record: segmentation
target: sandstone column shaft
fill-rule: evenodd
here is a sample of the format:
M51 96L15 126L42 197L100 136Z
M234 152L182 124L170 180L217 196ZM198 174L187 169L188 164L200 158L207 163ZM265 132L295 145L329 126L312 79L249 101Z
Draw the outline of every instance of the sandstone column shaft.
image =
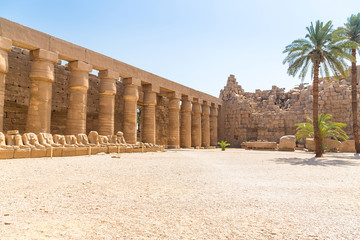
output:
M143 110L142 112L143 116L142 121L143 119L142 128L142 142L155 144L156 138L156 119L155 115L156 107L156 100L157 96L156 93L151 91L151 89L149 89L144 91Z
M169 107L168 106L169 111L168 115L169 121L169 130L168 147L171 148L179 148L180 146L180 118L179 114L180 108L180 99L178 98L172 97L174 98L170 98Z
M218 117L218 109L214 106L213 105L210 109L210 145L213 146L217 146L218 138L217 134L218 130L218 123L217 125Z
M205 147L209 147L210 145L210 121L209 117L210 113L210 108L207 104L203 104L202 107L202 113L201 126L202 138L201 136L202 142L202 146Z
M188 100L183 99L182 101L181 110L181 132L180 136L181 142L181 147L184 148L190 148L191 146L191 113L192 109L191 102Z
M55 79L54 74L54 65L58 59L58 54L41 49L31 51L30 56L32 63L30 75L31 83L29 106L28 110L26 126L26 132L32 132L37 134L41 132L50 133L51 119L52 86Z
M192 146L195 147L201 147L201 142L202 144L201 137L202 133L201 132L201 116L202 112L201 108L201 104L197 102L193 102L192 109L191 128L191 138Z
M8 72L9 67L8 66L8 51L10 51L12 46L12 42L9 38L0 37L0 130L2 133L3 129L3 123L4 109L5 91L5 87L6 75Z
M98 131L100 135L114 135L114 122L115 104L116 86L116 82L119 76L118 73L108 70L104 70L99 72L99 76L101 80L100 84L99 101L99 112Z
M67 119L66 134L86 134L86 125L87 103L87 92L89 85L88 81L89 77L89 74L92 70L92 66L84 62L80 61L75 61L68 63L71 71L69 88L70 88L69 106L68 107Z
M137 103L139 95L138 92L138 88L136 85L130 84L126 84L125 87L124 94L123 99L124 97L124 112L123 131L125 139L127 143L134 144L137 142Z

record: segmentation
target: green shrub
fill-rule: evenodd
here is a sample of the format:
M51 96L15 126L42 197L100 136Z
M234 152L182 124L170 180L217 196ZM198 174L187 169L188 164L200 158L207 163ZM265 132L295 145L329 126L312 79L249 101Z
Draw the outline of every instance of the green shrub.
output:
M222 142L218 142L218 146L219 144L223 152L224 150L225 152L226 147L231 145L228 143L226 142L228 141L220 141Z

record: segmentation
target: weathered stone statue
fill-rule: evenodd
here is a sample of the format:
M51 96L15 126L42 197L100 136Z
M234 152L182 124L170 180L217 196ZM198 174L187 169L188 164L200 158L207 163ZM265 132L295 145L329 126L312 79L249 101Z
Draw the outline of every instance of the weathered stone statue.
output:
M77 134L77 139L78 143L85 145L89 145L89 143L88 136L85 134Z
M23 149L28 149L31 147L29 146L24 145L21 135L20 135L18 130L10 130L12 131L7 131L6 138L6 142L7 140L8 145L17 147Z
M39 142L37 135L34 133L26 133L24 134L23 135L23 140L24 144L31 147L32 148L43 149L46 147L42 145Z
M89 136L88 134L88 139L90 144L100 145L100 138L98 132L94 131L90 131Z
M116 138L116 143L122 145L127 145L127 144L123 135L123 132L119 131L116 133L117 140Z
M0 148L9 149L13 149L13 148L12 146L8 146L6 143L6 139L4 134L1 132L0 133Z
M61 147L61 144L58 144L54 142L52 134L48 133L39 133L38 135L39 143L44 146L47 147Z

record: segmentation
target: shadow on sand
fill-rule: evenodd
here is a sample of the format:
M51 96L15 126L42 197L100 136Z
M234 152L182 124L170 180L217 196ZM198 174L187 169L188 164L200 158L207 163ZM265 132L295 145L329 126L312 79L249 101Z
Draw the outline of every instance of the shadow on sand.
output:
M281 158L277 158L273 160L271 160L279 164L301 165L320 166L326 167L329 166L356 166L360 165L360 162L350 161L353 160L360 160L360 156L357 154L350 156L352 155L342 155L344 156L339 155L325 154L327 155L323 158L314 158L316 157L309 158L299 158L295 157ZM344 159L349 159L347 160Z

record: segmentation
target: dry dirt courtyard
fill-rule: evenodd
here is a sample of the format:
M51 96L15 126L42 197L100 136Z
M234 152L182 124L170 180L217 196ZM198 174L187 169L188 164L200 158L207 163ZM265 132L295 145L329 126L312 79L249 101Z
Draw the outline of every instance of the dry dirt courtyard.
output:
M324 159L314 160L311 153L295 152L248 151L237 149L229 149L224 152L213 150L174 150L161 153L144 153L122 154L117 158L107 155L55 158L0 160L0 239L257 239L360 239L360 157L353 154L327 154Z

